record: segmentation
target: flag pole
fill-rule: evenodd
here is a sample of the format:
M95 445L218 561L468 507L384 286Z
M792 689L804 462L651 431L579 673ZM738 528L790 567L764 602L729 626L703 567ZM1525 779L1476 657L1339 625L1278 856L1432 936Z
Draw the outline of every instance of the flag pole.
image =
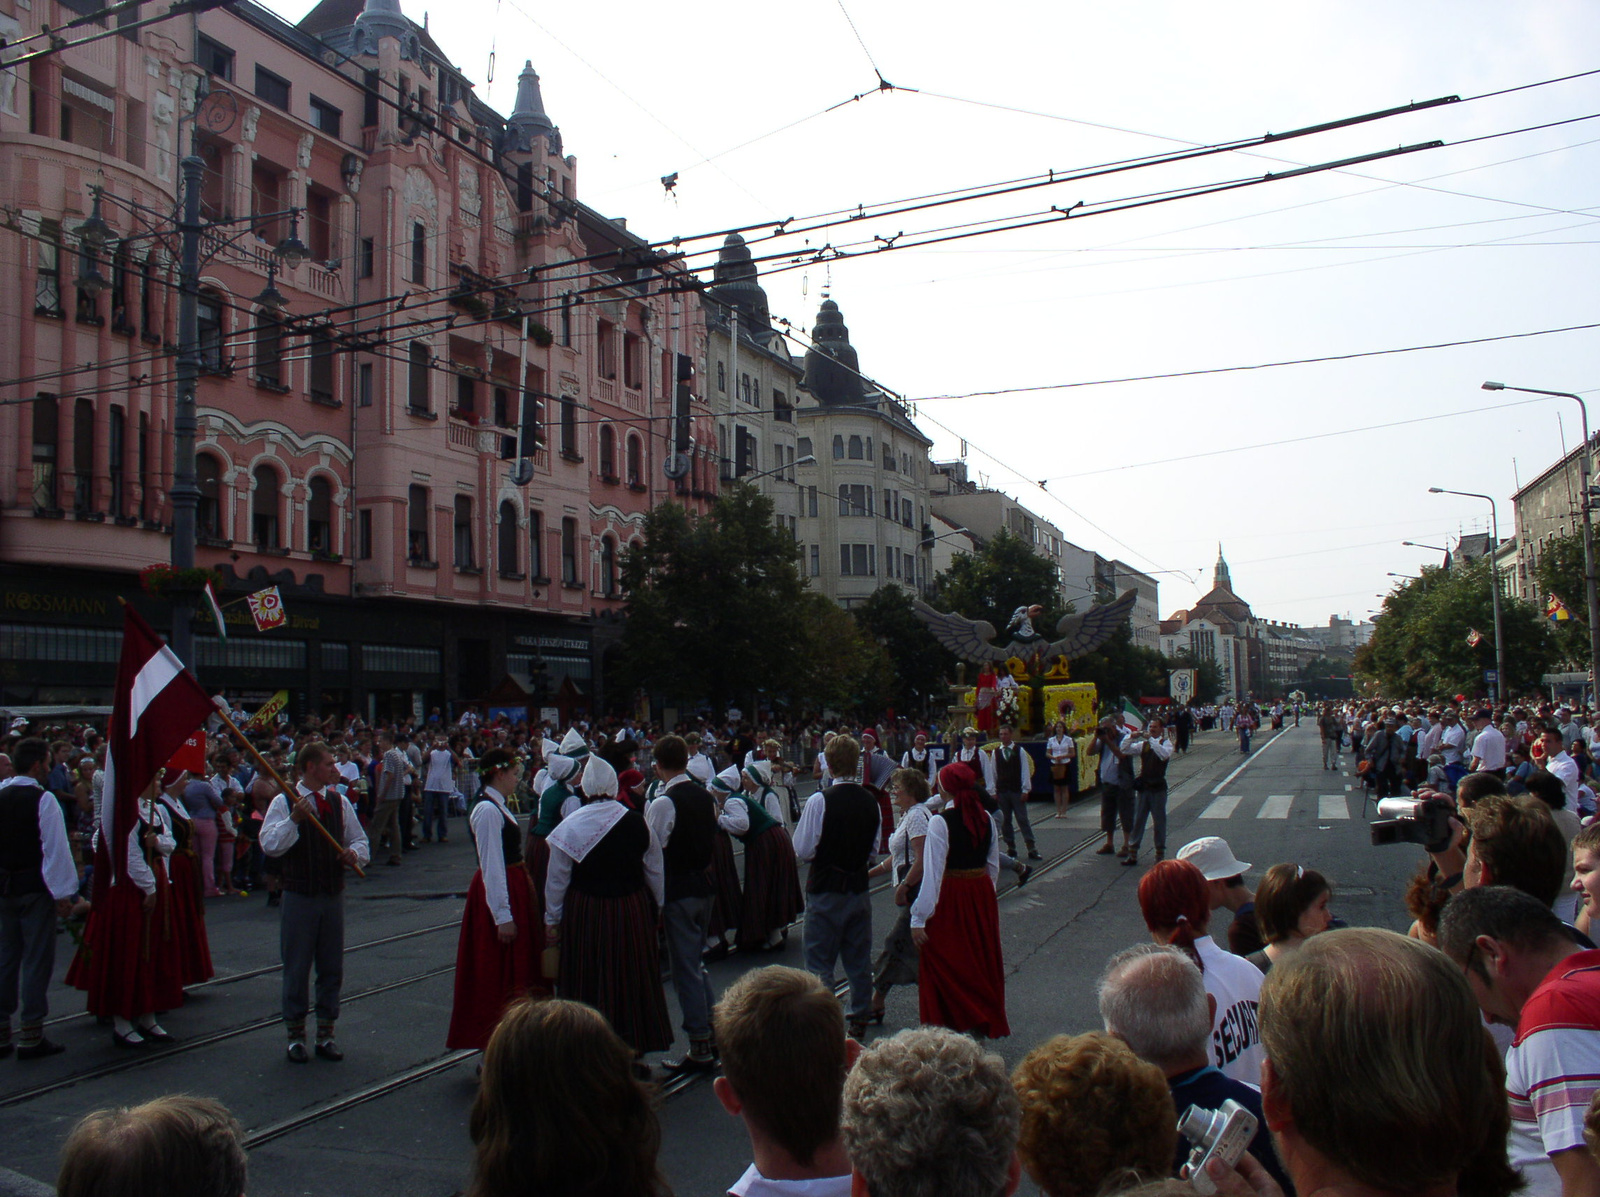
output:
M241 731L225 711L218 707L217 712L218 716L254 760L272 779L279 787L292 808L295 798L289 786L271 765ZM345 849L314 815L308 820L341 855ZM348 866L361 877L367 876L359 865L352 863Z

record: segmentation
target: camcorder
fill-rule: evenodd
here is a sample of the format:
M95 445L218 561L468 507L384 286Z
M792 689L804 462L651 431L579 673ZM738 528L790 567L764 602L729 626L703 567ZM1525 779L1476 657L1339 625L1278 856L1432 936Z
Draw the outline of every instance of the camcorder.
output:
M1236 1165L1257 1132L1258 1120L1234 1100L1224 1100L1220 1109L1211 1110L1198 1106L1189 1106L1179 1120L1178 1130L1193 1146L1182 1173L1197 1193L1210 1197L1218 1191L1204 1167L1210 1160L1217 1159L1232 1167Z
M1371 845L1378 846L1399 843L1409 843L1423 846L1430 853L1440 852L1449 846L1453 834L1449 822L1456 814L1454 804L1446 798L1429 797L1420 799L1390 798L1380 800L1377 805L1380 818L1370 823Z

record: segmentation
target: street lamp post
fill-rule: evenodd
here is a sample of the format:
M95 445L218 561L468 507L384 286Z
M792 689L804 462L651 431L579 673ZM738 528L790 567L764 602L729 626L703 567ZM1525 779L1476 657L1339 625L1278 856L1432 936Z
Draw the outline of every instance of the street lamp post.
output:
M815 464L815 456L808 454L791 463L786 463L780 466L756 473L739 476L733 480L748 483L761 478L776 474L780 474L793 466Z
M1443 553L1448 556L1450 550L1441 546L1435 546L1418 542L1404 541L1401 544L1406 547L1419 547Z
M1580 456L1580 502L1583 530L1584 567L1590 643L1591 668L1590 673L1591 687L1600 686L1600 595L1594 561L1590 484L1591 474L1589 431L1586 403L1579 395L1569 392L1512 386L1498 382L1485 381L1481 388L1490 391L1508 390L1526 393L1569 398L1578 403L1581 412L1583 441Z
M1493 696L1494 702L1499 702L1506 684L1505 661L1505 650L1502 627L1499 574L1496 558L1500 542L1498 534L1497 504L1492 496L1475 492L1464 492L1431 486L1428 493L1439 494L1450 494L1483 499L1489 503L1491 508L1491 530L1492 542L1489 553L1496 662L1496 678Z

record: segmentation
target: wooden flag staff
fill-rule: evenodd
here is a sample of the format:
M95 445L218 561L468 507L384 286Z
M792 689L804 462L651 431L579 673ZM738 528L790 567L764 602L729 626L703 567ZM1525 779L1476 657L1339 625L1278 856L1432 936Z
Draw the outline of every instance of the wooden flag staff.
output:
M287 783L241 731L228 714L219 705L217 714L261 769L265 771L279 787L292 809L296 798ZM346 848L337 841L324 824L313 815L307 820L341 855ZM350 863L349 867L361 877L367 876L358 864Z

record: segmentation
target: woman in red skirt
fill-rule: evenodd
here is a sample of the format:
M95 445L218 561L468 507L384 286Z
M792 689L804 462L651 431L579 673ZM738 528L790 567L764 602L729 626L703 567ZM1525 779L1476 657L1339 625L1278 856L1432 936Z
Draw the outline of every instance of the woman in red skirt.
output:
M469 823L480 864L468 891L458 946L453 1009L446 1045L450 1049L484 1049L508 1004L527 994L548 995L548 988L538 974L539 928L543 922L543 899L534 895L528 874L522 866L520 830L504 796L514 792L522 768L509 749L494 748L484 755L479 767L485 782L470 813Z
M730 932L736 932L742 923L744 901L731 837L720 825L714 833L711 873L713 903L708 929L708 960L724 959L730 950L725 936ZM738 779L730 770L717 775L708 756L692 750L687 769L692 779L705 787L719 803L742 788Z
M664 885L662 851L641 815L617 801L617 774L602 758L590 755L581 783L588 802L561 820L548 836L549 858L544 917L547 943L559 945L559 995L591 1005L601 1012L636 1055L668 1048L674 1040L661 980L657 925Z
M937 778L947 806L930 820L924 847L924 877L911 914L912 938L920 950L919 998L921 1022L994 1039L1010 1034L1005 1011L1005 989L996 894L999 860L998 833L979 797L976 776L968 765L957 763L941 769Z
M86 991L88 1013L113 1020L113 1043L119 1048L138 1049L177 1041L156 1022L155 1010L172 1010L183 1003L178 946L172 934L171 899L164 856L175 846L160 804L148 798L137 802L138 822L128 835L126 868L118 882L101 887L86 926L84 939L66 976L67 984Z
M210 953L203 901L202 877L195 848L195 832L193 821L181 797L190 777L184 770L168 768L162 772L160 802L175 844L167 862L171 893L173 933L178 948L180 981L185 988L211 979L215 973Z
M712 792L719 800L718 826L744 844L745 871L741 916L736 941L740 953L774 950L782 946L788 929L804 908L793 844L775 810L777 796L768 783L770 764L759 760L741 770L731 766L716 778L719 786ZM773 798L771 805L764 800L768 794Z

